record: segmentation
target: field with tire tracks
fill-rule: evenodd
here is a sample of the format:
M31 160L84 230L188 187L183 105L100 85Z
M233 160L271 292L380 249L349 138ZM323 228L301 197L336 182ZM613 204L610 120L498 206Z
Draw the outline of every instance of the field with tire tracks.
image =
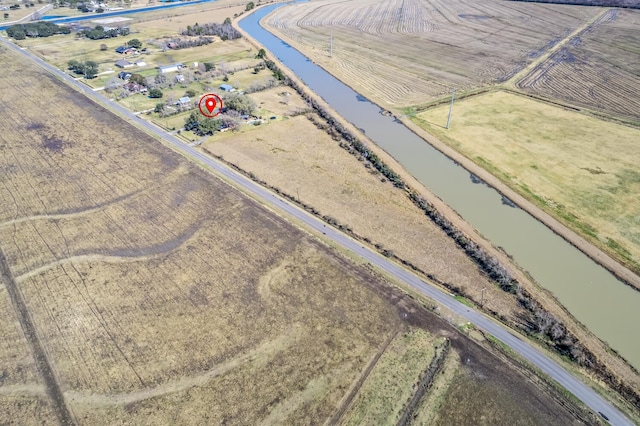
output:
M516 82L516 87L528 93L562 101L580 107L588 108L597 112L640 124L640 99L637 95L640 89L640 10L611 9L600 19L582 33L570 39L568 45L556 52L522 79Z
M598 12L597 8L574 8L555 5L497 1L477 2L462 0L451 2L436 0L381 0L373 2L364 0L349 1L329 0L330 1L301 3L280 8L263 20L269 29L363 95L386 107L393 108L425 103L450 92L453 87L464 90L505 81L544 51ZM330 58L329 45L333 30L333 56Z

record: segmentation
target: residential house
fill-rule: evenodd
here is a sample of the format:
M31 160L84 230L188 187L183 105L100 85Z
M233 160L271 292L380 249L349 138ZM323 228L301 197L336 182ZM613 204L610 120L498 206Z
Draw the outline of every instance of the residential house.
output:
M186 96L179 98L175 105L180 106L189 106L191 101L190 97Z
M177 74L175 78L176 82L181 83L183 83L185 80L184 76L181 74Z
M118 74L118 78L122 79L123 80L129 80L132 75L131 73L122 71Z
M129 68L134 66L134 64L124 59L121 59L116 62L115 63L116 66L122 68Z
M134 53L138 51L134 48L125 46L120 46L115 49L115 51L118 53L125 55L129 55Z

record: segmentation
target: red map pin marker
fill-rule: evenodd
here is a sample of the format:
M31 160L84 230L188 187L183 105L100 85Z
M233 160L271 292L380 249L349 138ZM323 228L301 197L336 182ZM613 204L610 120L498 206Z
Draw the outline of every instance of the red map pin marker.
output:
M212 118L218 115L222 112L223 106L222 99L218 95L214 94L205 94L200 100L198 105L200 110L201 114L208 118Z
M206 102L206 107L210 114L214 110L216 105L216 101L213 99L208 99Z

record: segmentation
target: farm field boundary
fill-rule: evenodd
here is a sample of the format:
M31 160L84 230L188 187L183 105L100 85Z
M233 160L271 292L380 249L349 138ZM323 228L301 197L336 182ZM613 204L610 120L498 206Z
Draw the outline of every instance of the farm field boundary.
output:
M596 261L616 275L619 279L636 289L640 289L640 277L627 267L638 269L638 249L632 250L633 257L620 250L631 250L631 240L618 250L611 249L618 246L614 239L602 238L598 239L593 233L604 227L608 228L608 223L614 220L619 220L618 214L611 212L615 216L598 225L589 221L587 226L576 223L575 215L590 217L588 213L591 209L593 215L593 205L589 203L579 208L571 208L566 192L558 191L548 200L540 198L541 190L540 184L536 185L531 182L527 184L515 179L515 170L506 174L497 163L497 169L491 169L492 174L485 172L479 175L481 179L497 189L511 200L538 218L555 232L591 258ZM466 125L460 124L448 131L437 125L438 117L446 113L442 105L430 110L424 111L411 118L413 126L427 129L431 137L430 142L437 138L440 146L444 145L440 140L447 140L448 152L442 152L459 162L471 172L476 174L488 166L487 161L491 161L492 156L482 155L482 164L478 164L477 154L473 154L464 148L468 139L462 139L455 133L463 131ZM480 97L468 97L458 103L457 112L464 111L465 102L476 103L492 97L509 98L523 105L535 105L537 109L544 108L563 108L565 115L575 113L572 108L553 102L540 103L538 99L525 95L521 95L514 92L491 91L484 94ZM609 128L609 132L617 132L628 136L628 140L633 139L633 134L638 133L637 129L580 114L574 117L580 119L588 128ZM501 152L510 151L509 145L520 144L522 140L536 140L528 132L527 135L514 134ZM611 157L611 166L617 163L611 155L621 152L618 148L612 147L613 153L610 149L602 154L607 158ZM549 118L537 126L539 131L548 131L553 119ZM578 182L571 179L565 183L573 186L584 183L590 182L594 184L593 179L583 179ZM577 174L580 170L596 170L599 166L597 160L592 169L588 165L579 170L577 166L573 168ZM490 122L479 124L485 133L489 131ZM555 129L564 133L566 137L572 133L571 129L559 130ZM509 135L494 131L495 135L502 134L502 140L509 139ZM510 122L509 115L502 111L505 118L502 123ZM548 140L549 135L545 132L545 139L540 139L541 144ZM538 149L535 144L529 146L528 151ZM529 154L525 152L521 158L524 162ZM554 200L564 206L560 208L550 200ZM557 220L561 218L566 222L562 224ZM535 173L536 168L532 166L531 172ZM607 214L608 209L604 209L602 214ZM477 143L477 135L472 138ZM450 153L456 153L457 157L453 157ZM586 241L584 237L588 237L591 241ZM510 124L514 130L515 123ZM581 131L576 128L573 133ZM532 99L525 103L524 99ZM633 214L628 218L632 221ZM457 118L459 124L462 118ZM583 139L588 142L590 138ZM624 265L618 264L620 260ZM504 102L510 103L505 98ZM494 141L490 138L486 141ZM545 155L541 151L539 155Z

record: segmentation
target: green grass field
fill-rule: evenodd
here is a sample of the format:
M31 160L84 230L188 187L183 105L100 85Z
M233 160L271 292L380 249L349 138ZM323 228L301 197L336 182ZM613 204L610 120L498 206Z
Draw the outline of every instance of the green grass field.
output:
M504 92L495 92L458 101L455 105L450 130L445 129L449 105L445 105L422 112L413 118L413 121L499 178L505 183L636 272L640 272L640 146L640 130L601 120L524 97Z

